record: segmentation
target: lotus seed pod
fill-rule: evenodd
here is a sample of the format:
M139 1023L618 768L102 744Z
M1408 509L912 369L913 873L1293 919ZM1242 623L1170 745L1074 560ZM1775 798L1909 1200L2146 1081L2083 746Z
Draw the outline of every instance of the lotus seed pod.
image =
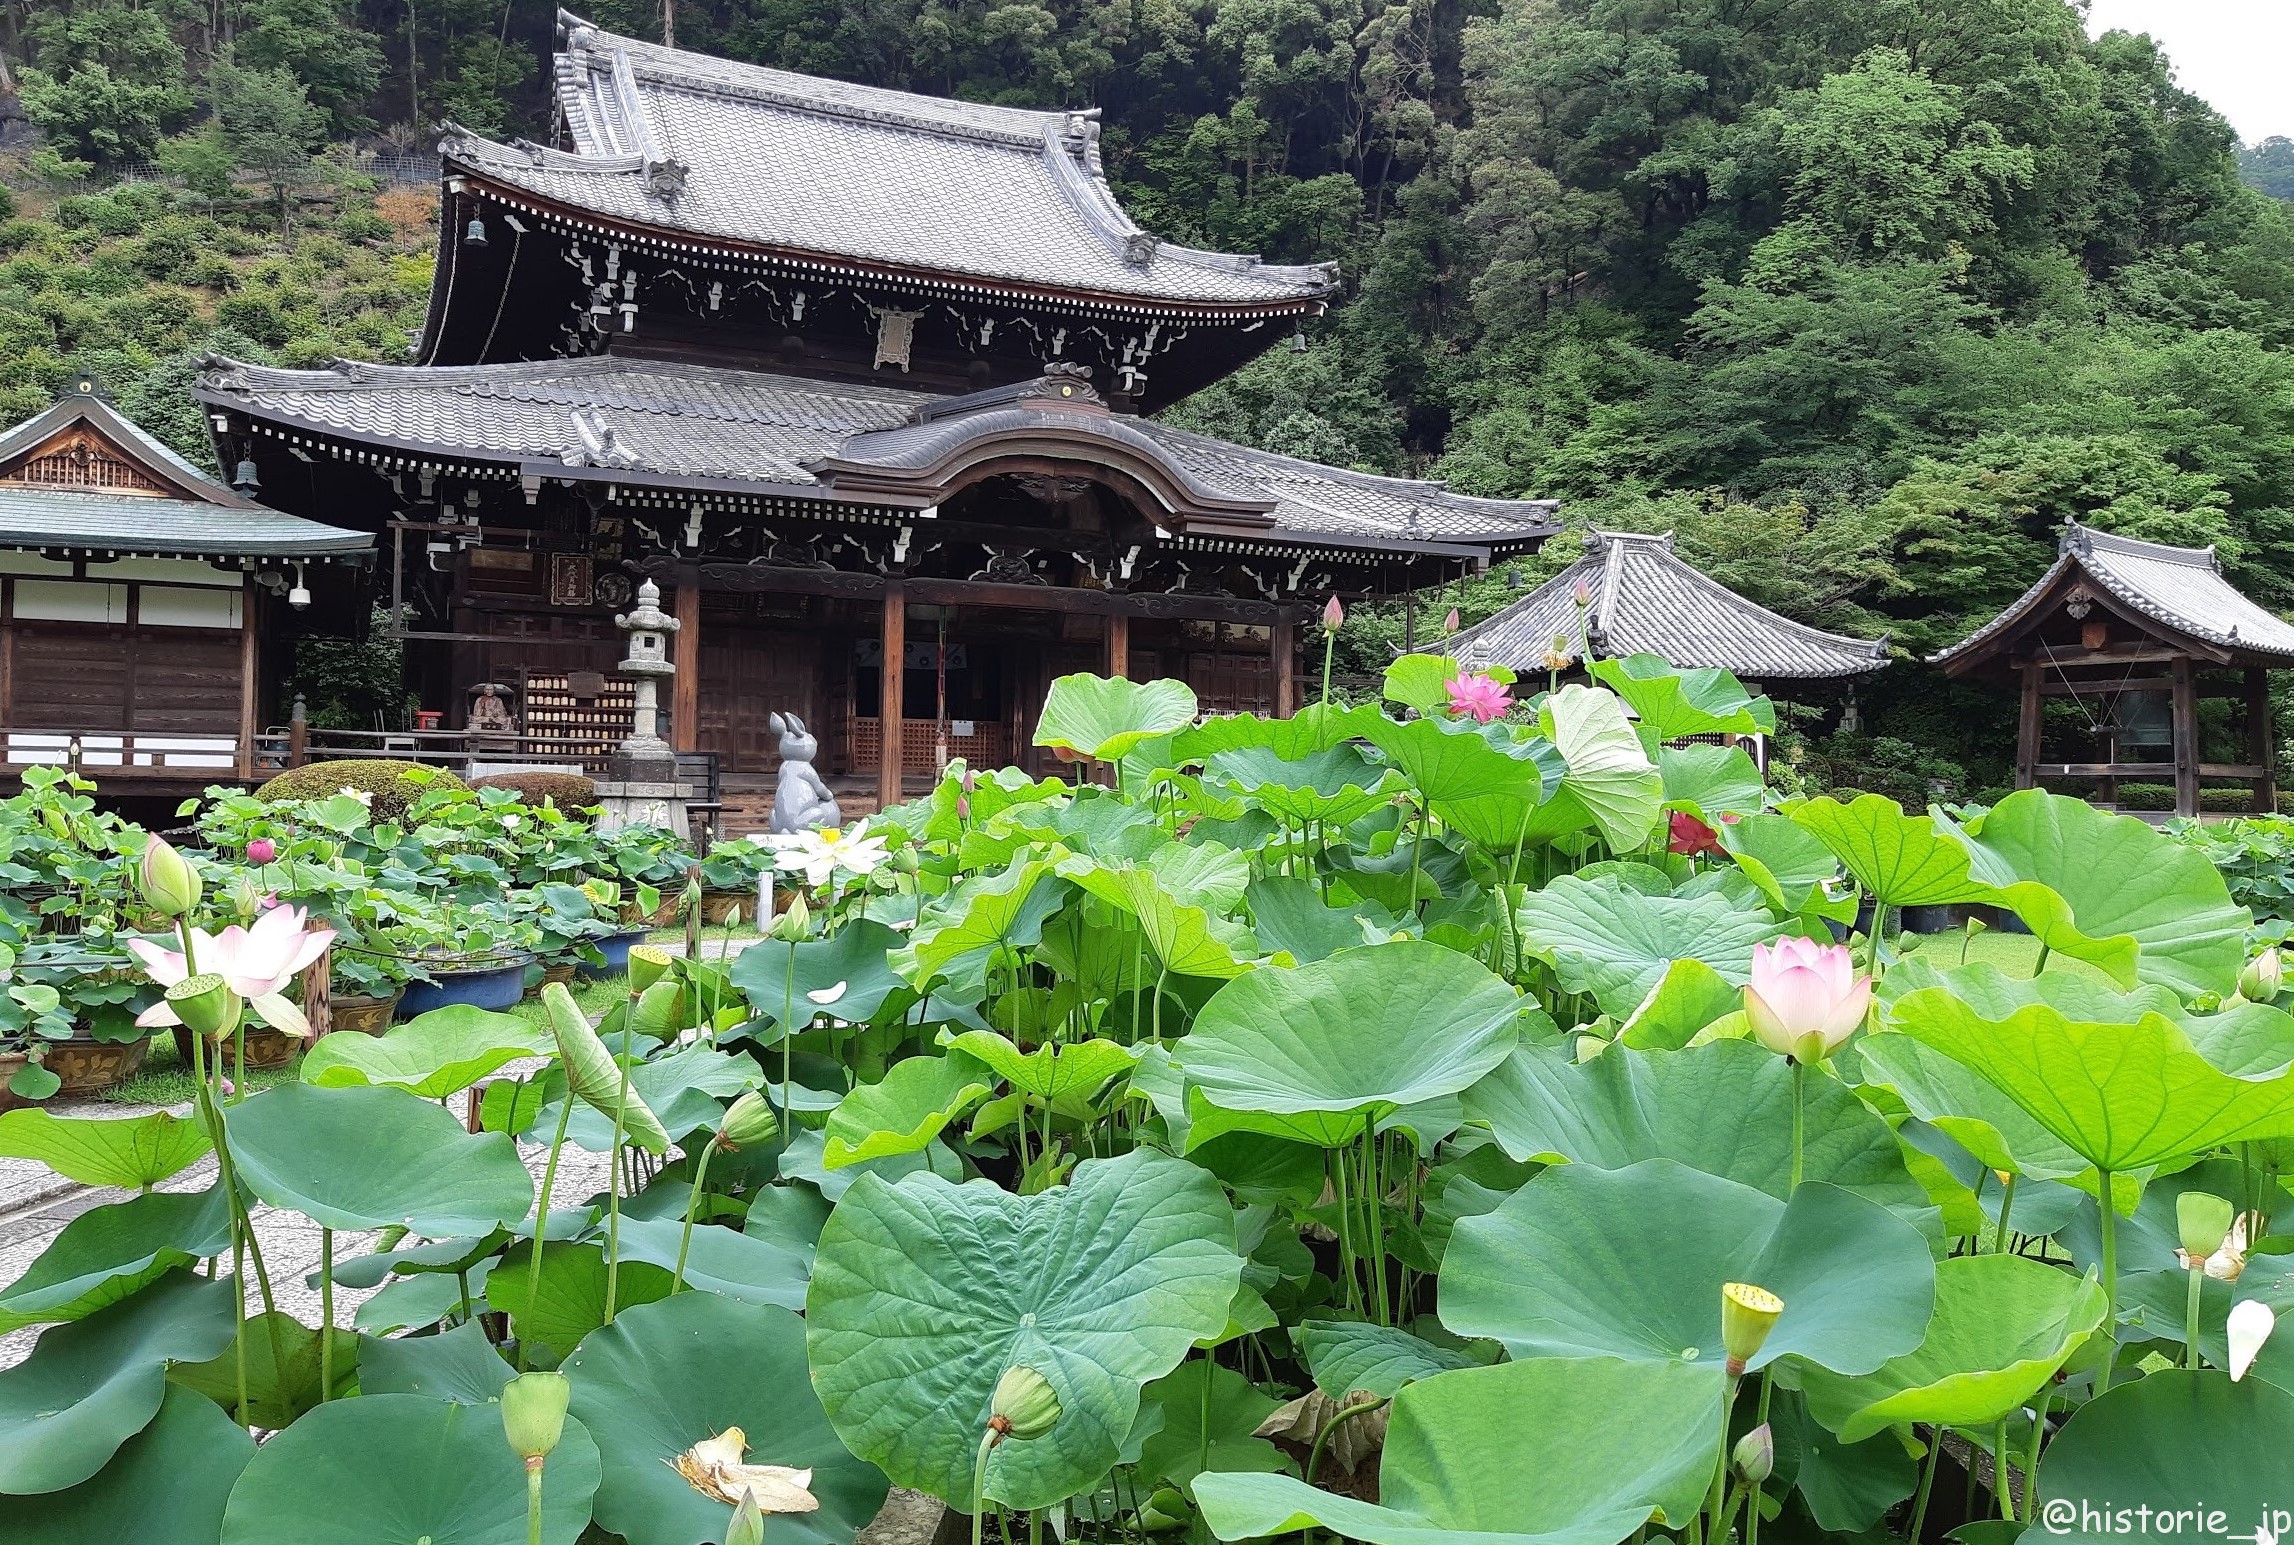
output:
M2182 1248L2194 1268L2199 1268L2220 1249L2233 1227L2234 1205L2226 1199L2205 1192L2189 1191L2177 1197L2176 1215Z
M640 944L632 947L628 953L628 968L631 990L641 995L672 971L675 958L658 946Z
M1722 1288L1722 1336L1729 1374L1740 1375L1752 1359L1758 1355L1785 1307L1782 1299L1760 1286L1743 1283L1727 1283Z
M725 1534L725 1545L762 1545L765 1538L765 1516L753 1491L744 1490Z
M2284 987L2284 965L2281 953L2275 946L2265 950L2241 971L2238 988L2239 995L2251 1002L2266 1004L2275 1000Z
M1764 1422L1747 1432L1737 1441L1732 1451L1732 1463L1738 1475L1751 1485L1758 1485L1768 1479L1774 1468L1774 1443L1770 1425Z
M637 1034L656 1040L670 1040L682 1026L681 1004L682 992L681 985L672 979L654 981L629 1008L630 1026Z
M511 1379L501 1392L501 1407L505 1434L512 1451L530 1464L547 1457L559 1443L570 1400L570 1382L564 1374L553 1372L530 1372Z
M542 999L571 1094L611 1120L623 1097L622 1076L618 1064L562 983L550 983L543 988ZM624 1128L633 1143L651 1153L666 1153L670 1138L633 1086L627 1092Z
M1040 1437L1051 1430L1061 1417L1061 1403L1056 1392L1042 1374L1029 1367L1016 1365L1004 1371L994 1391L991 1424L1001 1423L1003 1431L1012 1437L1024 1440Z
M201 898L202 884L194 867L184 856L162 838L154 835L147 840L139 871L140 889L146 904L164 917L180 917L196 908Z
M164 995L168 1005L182 1022L196 1034L209 1039L217 1039L228 1034L238 1026L243 1010L243 1002L231 989L220 974L208 973L187 978L167 988Z
M728 1109L720 1127L718 1141L724 1148L735 1149L770 1142L780 1132L776 1113L762 1095L752 1090L742 1093Z

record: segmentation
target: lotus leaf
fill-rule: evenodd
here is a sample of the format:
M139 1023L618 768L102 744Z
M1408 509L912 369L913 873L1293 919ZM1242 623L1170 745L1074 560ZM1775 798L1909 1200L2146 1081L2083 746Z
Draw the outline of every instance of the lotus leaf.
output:
M1627 852L1643 846L1661 811L1664 797L1662 779L1627 719L1621 701L1609 691L1572 684L1549 696L1540 708L1540 727L1559 752L1567 771L1554 797L1531 818L1530 837L1556 836L1591 826L1614 852Z
M152 1187L189 1167L211 1150L212 1144L199 1122L160 1111L133 1117L100 1119L59 1115L45 1109L29 1108L0 1113L0 1158L20 1158L40 1161L67 1179L93 1186L139 1189Z
M1116 761L1145 739L1182 729L1194 719L1199 707L1194 691L1183 681L1164 679L1142 682L1079 673L1054 679L1035 727L1034 745L1067 750L1091 761Z
M495 1400L516 1372L490 1342L481 1324L474 1320L437 1335L412 1337L360 1337L357 1352L358 1381L362 1394L401 1393L471 1405L485 1405Z
M303 1081L321 1086L392 1085L434 1101L460 1091L514 1061L555 1051L551 1037L530 1021L514 1015L491 1013L463 1004L432 1010L380 1036L330 1035L319 1041L305 1056L302 1068Z
M1524 948L1550 962L1564 991L1589 993L1603 1011L1621 1018L1634 1013L1677 960L1700 960L1738 988L1749 980L1753 945L1776 936L1780 927L1766 912L1737 904L1718 892L1689 895L1648 894L1614 873L1587 878L1568 874L1525 896L1518 910Z
M828 1118L822 1162L831 1171L871 1159L917 1152L933 1141L945 1127L991 1093L993 1078L985 1064L961 1050L937 1057L910 1057L895 1064L877 1084L861 1086L843 1097Z
M1765 802L1765 785L1757 766L1743 749L1731 746L1696 744L1679 747L1659 747L1655 758L1663 783L1664 803L1698 813L1717 827L1723 815L1760 812Z
M592 1243L556 1242L543 1247L539 1288L529 1303L527 1292L532 1262L527 1251L512 1252L487 1280L487 1298L493 1308L509 1314L515 1334L564 1355L603 1324L608 1268L603 1249ZM643 1261L623 1260L616 1285L616 1312L668 1297L673 1280L670 1271ZM625 1235L634 1220L624 1218Z
M86 1211L66 1225L19 1279L0 1292L0 1333L39 1322L78 1320L131 1295L169 1271L224 1252L230 1243L230 1208L220 1186L196 1193L152 1192Z
M1677 669L1652 653L1592 661L1588 672L1619 695L1630 706L1644 736L1656 744L1697 734L1774 734L1776 726L1774 706L1766 697L1748 691L1732 673L1718 668Z
M282 1311L248 1316L245 1333L249 1424L270 1429L283 1428L320 1403L324 1365L319 1332ZM179 1364L169 1375L170 1382L203 1395L235 1413L237 1406L237 1356L229 1350L203 1362ZM338 1327L332 1332L334 1381L327 1398L342 1398L356 1388L359 1340L354 1332Z
M1024 1053L1008 1039L990 1032L970 1031L949 1039L950 1050L976 1058L1012 1087L1042 1102L1089 1098L1116 1078L1130 1072L1142 1049L1102 1039L1046 1044Z
M1792 1355L1840 1373L1867 1373L1919 1346L1934 1304L1934 1269L1928 1246L1913 1227L1873 1202L1825 1183L1806 1182L1785 1202L1752 1187L1659 1158L1611 1171L1575 1163L1546 1170L1490 1212L1458 1222L1440 1268L1440 1316L1451 1332L1497 1338L1516 1358L1594 1356L1721 1363L1721 1288L1728 1281L1756 1284L1783 1298L1785 1309L1752 1368Z
M1240 1374L1204 1358L1194 1358L1144 1388L1142 1407L1160 1409L1160 1427L1142 1442L1139 1463L1145 1475L1184 1488L1204 1472L1269 1472L1283 1469L1289 1462L1273 1444L1254 1434L1280 1404Z
M2038 1511L2048 1538L2083 1545L2116 1545L2140 1531L2133 1522L2135 1509L2193 1508L2226 1516L2217 1538L2284 1534L2294 1490L2294 1452L2284 1439L2294 1428L2294 1394L2252 1377L2233 1384L2222 1372L2167 1369L2104 1392L2073 1415L2046 1449L2038 1472Z
M1357 1391L1390 1398L1406 1384L1447 1371L1474 1366L1474 1360L1451 1349L1439 1347L1405 1331L1362 1322L1309 1320L1299 1326L1294 1337L1314 1376L1317 1387L1335 1400Z
M969 1506L974 1461L996 1381L1012 1365L1035 1368L1060 1397L1062 1416L1044 1437L999 1445L988 1469L988 1494L1016 1508L1049 1506L1097 1480L1114 1461L1138 1411L1141 1387L1175 1368L1194 1344L1223 1330L1242 1270L1231 1211L1215 1180L1194 1166L1142 1148L1122 1158L1081 1163L1067 1186L1020 1198L981 1181L954 1187L932 1175L913 1175L895 1185L873 1176L858 1181L828 1220L815 1264L806 1330L815 1390L848 1446L902 1483Z
M875 1019L890 999L908 997L908 987L892 969L887 954L903 945L900 933L874 919L855 919L825 938L789 945L774 941L741 951L727 968L730 981L743 992L756 1013L777 1023L786 1010L802 1025L823 1011L848 1022L861 1023ZM842 991L824 1010L811 995L833 992Z
M506 1134L469 1135L451 1113L402 1089L383 1086L325 1088L285 1083L233 1107L228 1133L237 1172L246 1185L266 1202L303 1213L328 1228L355 1230L400 1226L431 1236L481 1233L520 1222L534 1206L534 1183Z
M1710 1025L1742 1010L1744 985L1727 979L1702 960L1685 958L1672 961L1636 1009L1619 1025L1617 1039L1625 1045L1644 1050L1676 1050L1688 1045Z
M1205 778L1239 791L1289 825L1346 825L1388 803L1404 781L1394 768L1374 764L1353 745L1340 744L1288 760L1266 747L1239 748L1214 754L1206 765Z
M150 1424L123 1444L98 1475L68 1489L31 1496L0 1495L0 1536L14 1545L85 1545L99 1541L216 1545L229 1492L256 1449L252 1437L210 1400L171 1387Z
M717 1293L740 1302L794 1309L803 1307L810 1268L802 1252L785 1249L768 1240L718 1226L695 1227L686 1255L684 1280L689 1288ZM666 1271L673 1271L684 1243L681 1218L636 1219L624 1217L619 1244L625 1272L631 1262L645 1262Z

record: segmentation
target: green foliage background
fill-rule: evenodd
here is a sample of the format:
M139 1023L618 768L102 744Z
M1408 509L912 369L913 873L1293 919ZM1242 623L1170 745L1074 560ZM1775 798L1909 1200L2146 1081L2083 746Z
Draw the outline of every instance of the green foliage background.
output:
M2043 566L2063 518L2170 541L2217 544L2232 577L2271 607L2294 606L2294 577L2268 559L2294 529L2294 145L2243 146L2146 37L2088 38L2067 0L1817 0L1767 9L1721 0L930 0L680 0L678 43L715 54L907 89L1031 105L1101 104L1108 171L1140 222L1176 241L1344 264L1346 298L1301 355L1282 350L1170 412L1187 426L1326 461L1444 477L1475 493L1562 497L1573 523L1677 531L1684 555L1787 615L1932 650L2015 596ZM46 145L19 161L15 217L0 225L0 412L32 412L72 369L97 368L131 411L203 453L182 384L200 347L311 364L339 354L397 360L419 318L432 231L320 151L329 144L423 149L437 120L546 137L551 4L460 0L79 0L0 9L0 45ZM1990 700L1899 669L1874 688L1866 722L1881 741L1916 743L1970 791L1997 780L2004 719ZM1341 670L1380 664L1400 620L1370 608L1341 643ZM659 37L660 0L590 0L601 25ZM89 193L72 180L154 160L182 182ZM1469 622L1506 601L1503 576L1420 608L1421 629L1454 599ZM1530 583L1575 555L1568 540L1519 572Z

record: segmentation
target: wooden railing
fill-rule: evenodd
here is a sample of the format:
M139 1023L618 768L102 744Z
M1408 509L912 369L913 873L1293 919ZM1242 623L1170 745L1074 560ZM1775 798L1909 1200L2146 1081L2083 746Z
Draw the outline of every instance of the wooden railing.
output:
M138 731L0 727L0 769L18 769L33 765L74 767L93 777L196 778L206 776L224 782L244 775L240 742L233 736Z

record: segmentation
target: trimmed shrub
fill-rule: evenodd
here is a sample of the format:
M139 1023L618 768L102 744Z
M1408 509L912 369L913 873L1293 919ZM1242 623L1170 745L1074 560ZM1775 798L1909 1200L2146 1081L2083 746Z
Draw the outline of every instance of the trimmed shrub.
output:
M264 783L256 792L261 799L278 802L325 798L345 789L370 795L373 820L401 822L415 799L430 789L465 787L461 779L448 771L390 758L316 762L284 772Z
M494 788L508 789L516 793L521 803L537 807L548 801L562 812L574 813L594 805L598 798L595 782L582 774L539 770L487 774L470 780L470 786L477 789Z

